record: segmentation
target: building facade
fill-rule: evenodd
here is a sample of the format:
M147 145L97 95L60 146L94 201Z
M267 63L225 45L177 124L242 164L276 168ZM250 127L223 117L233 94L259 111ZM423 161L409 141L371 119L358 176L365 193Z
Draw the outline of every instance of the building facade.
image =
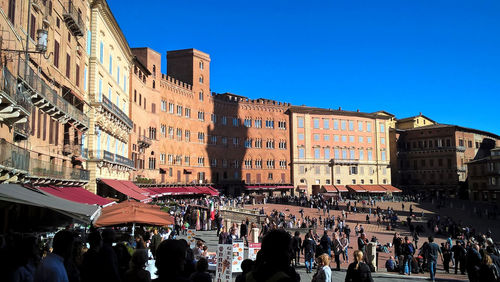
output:
M131 82L131 116L134 122L134 128L131 135L130 154L136 169L132 180L147 183L184 185L197 184L213 184L229 193L243 193L246 184L290 184L288 117L285 113L289 105L284 103L263 99L252 100L232 93L216 94L210 92L210 56L198 50L190 49L171 51L167 52L167 74L161 74L161 56L155 51L148 48L133 48L133 53L137 57Z
M1 182L13 183L20 182L35 185L86 185L89 180L89 171L85 169L85 152L82 147L82 137L89 128L89 118L84 114L88 110L85 70L89 60L86 51L86 30L89 24L89 7L87 1L71 2L37 1L5 1L0 4L1 50L2 69L1 96L2 112L0 116L0 148Z
M468 182L469 194L469 199L476 201L481 201L495 203L500 203L500 148L491 149L491 155L484 158L471 161L467 163L467 168L469 172Z
M96 193L99 179L111 179L128 180L134 163L129 159L129 136L134 124L129 116L129 102L130 72L133 58L132 53L126 40L109 8L105 0L95 0L90 3L90 29L88 33L90 54L88 75L90 108L88 112L90 123L88 134L84 143L88 146L88 167L90 171L90 181L87 189Z
M409 191L430 192L453 197L459 196L467 197L467 187L466 183L468 176L467 163L472 160L482 158L488 154L491 149L498 145L500 137L488 132L452 125L440 124L435 124L401 130L397 148L398 152L399 186Z
M332 110L304 107L298 107L292 106L289 111L291 130L292 178L297 193L316 194L323 185L356 185L391 184L391 179L389 137L389 116L377 113L365 113L337 110Z

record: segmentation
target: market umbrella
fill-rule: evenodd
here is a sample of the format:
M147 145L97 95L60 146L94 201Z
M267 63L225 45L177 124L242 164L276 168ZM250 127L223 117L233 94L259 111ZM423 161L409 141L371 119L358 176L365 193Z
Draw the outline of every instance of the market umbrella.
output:
M93 224L97 227L122 225L131 223L135 225L136 223L143 224L162 226L174 224L174 219L168 213L161 211L160 207L133 201L124 201L124 202L103 208L99 217Z

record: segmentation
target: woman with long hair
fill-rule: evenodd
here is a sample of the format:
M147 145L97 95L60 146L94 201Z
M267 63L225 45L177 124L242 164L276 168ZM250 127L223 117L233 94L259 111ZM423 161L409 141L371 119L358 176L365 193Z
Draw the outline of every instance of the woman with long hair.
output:
M332 282L331 269L329 265L330 263L330 258L328 254L324 253L317 258L318 266L317 271L314 275L312 281L313 282Z
M345 280L347 282L373 282L373 280L371 276L371 272L369 266L365 263L363 261L363 252L359 250L355 250L353 255L354 259L354 262L350 264L347 270L347 272Z

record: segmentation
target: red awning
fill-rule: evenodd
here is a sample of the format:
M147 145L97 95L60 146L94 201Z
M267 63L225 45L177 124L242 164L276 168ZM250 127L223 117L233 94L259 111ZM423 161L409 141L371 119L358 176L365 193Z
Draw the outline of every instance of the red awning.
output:
M279 190L284 189L291 189L295 188L291 185L279 185L274 187L276 188L274 189L281 189Z
M201 193L211 196L217 196L220 194L216 191L215 191L212 189L208 187L204 186L198 186L197 188L203 192Z
M382 187L383 186L377 185L361 185L361 187L367 191L369 193L385 193L388 191Z
M144 195L139 191L135 191L135 189L132 189L123 183L128 181L113 180L111 179L101 179L100 181L105 184L119 192L130 197L131 198L138 200L142 202L147 202L151 200L150 198ZM134 184L135 187L139 188Z
M382 186L385 190L386 188L387 192L394 193L399 193L403 191L391 185L379 185Z
M348 189L344 186L346 185L334 185L334 186L340 193L344 192L348 192Z
M48 187L41 187L37 188L44 193L47 193L55 196L60 198L75 202L93 205L106 206L111 204L115 202L99 196L81 187L62 187L50 186Z
M323 185L323 187L327 194L328 193L336 193L339 191L332 185Z
M347 188L353 192L358 193L363 193L368 192L360 185L347 185Z

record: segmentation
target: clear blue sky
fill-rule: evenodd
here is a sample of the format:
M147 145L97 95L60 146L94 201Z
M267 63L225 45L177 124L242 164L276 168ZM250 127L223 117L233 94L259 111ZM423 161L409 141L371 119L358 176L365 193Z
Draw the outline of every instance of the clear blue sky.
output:
M164 54L168 50L195 48L211 54L211 89L216 92L230 92L253 98L263 97L294 104L370 112L380 110L391 112L399 118L416 115L420 112L441 123L448 123L485 130L500 134L500 1L422 0L365 1L349 0L307 0L201 1L195 0L155 1L107 0L131 47L150 47Z

